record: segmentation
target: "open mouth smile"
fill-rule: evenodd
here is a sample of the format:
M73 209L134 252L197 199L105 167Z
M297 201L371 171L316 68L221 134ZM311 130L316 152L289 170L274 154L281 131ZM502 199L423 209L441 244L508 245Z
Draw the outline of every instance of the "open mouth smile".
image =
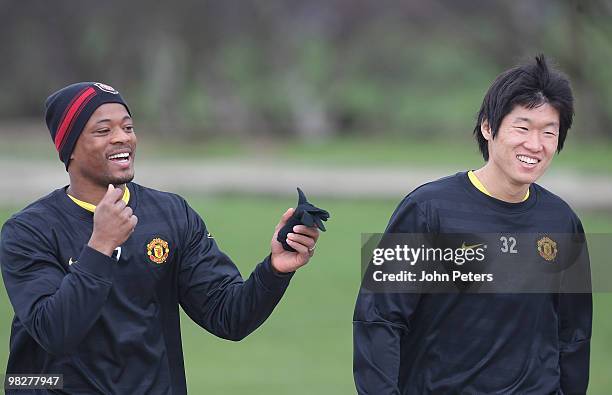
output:
M132 153L129 151L120 151L107 156L107 159L113 163L120 166L120 167L125 168L129 167L132 157Z
M516 155L516 158L521 162L528 165L533 166L534 166L540 162L541 162L541 160L537 158L532 157L525 155Z

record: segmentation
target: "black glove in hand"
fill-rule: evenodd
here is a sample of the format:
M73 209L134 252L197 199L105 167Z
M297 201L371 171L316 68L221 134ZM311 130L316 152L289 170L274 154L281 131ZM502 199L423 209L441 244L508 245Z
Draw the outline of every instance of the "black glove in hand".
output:
M286 243L287 233L293 233L293 227L301 224L310 227L316 227L322 231L326 231L323 221L327 221L330 216L328 212L315 206L308 202L303 192L300 188L297 188L298 194L298 204L292 216L283 227L278 231L277 239L282 245L285 250L295 252L295 250Z

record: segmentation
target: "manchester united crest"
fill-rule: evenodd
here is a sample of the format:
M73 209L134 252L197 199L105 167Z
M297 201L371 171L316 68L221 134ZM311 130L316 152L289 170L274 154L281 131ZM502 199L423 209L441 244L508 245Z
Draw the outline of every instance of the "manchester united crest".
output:
M166 260L168 256L169 252L169 247L168 242L160 238L155 238L147 244L147 255L151 261L157 264L163 264Z
M552 261L556 258L557 254L557 243L550 238L546 236L537 241L537 248L540 255L547 261Z
M114 87L101 83L97 82L93 84L101 90L112 94L118 94L118 91L113 88Z

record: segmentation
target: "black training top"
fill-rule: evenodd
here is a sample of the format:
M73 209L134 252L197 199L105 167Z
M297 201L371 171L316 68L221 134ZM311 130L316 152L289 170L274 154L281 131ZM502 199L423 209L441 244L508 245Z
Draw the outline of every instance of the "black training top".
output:
M548 293L516 294L445 294L371 292L363 286L358 297L354 315L354 376L357 389L360 394L518 394L582 394L587 391L592 312L592 298L590 294ZM407 196L400 204L390 220L386 233L505 233L511 234L547 232L569 234L584 233L577 215L560 198L536 184L531 185L529 198L522 203L507 203L486 195L472 185L466 173L462 172L421 186Z
M257 266L245 282L235 265L217 246L199 215L179 196L129 183L130 197L129 205L139 220L134 232L111 258L86 246L92 232L93 214L77 205L66 195L66 188L59 189L29 206L8 220L2 228L0 252L3 279L15 313L12 326L7 373L34 373L63 374L64 392L72 394L109 393L137 394L186 393L186 387L179 321L179 304L196 323L217 336L232 340L240 340L259 327L271 313L288 286L291 275L278 275L272 269L269 257Z

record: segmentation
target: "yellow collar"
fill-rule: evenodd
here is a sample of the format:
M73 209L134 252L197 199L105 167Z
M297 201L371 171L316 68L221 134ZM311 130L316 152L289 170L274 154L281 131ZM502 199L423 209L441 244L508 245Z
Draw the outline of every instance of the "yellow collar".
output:
M85 209L93 213L95 210L96 206L90 203L82 201L69 194L67 194L69 198L73 200L76 204ZM126 204L128 203L130 198L130 194L129 190L126 184L124 191L124 193L122 199Z
M468 177L472 184L480 191L485 194L489 196L492 196L481 182L477 177L471 169L469 172L468 170ZM528 189L524 198L523 201L527 200L529 196L529 189Z

